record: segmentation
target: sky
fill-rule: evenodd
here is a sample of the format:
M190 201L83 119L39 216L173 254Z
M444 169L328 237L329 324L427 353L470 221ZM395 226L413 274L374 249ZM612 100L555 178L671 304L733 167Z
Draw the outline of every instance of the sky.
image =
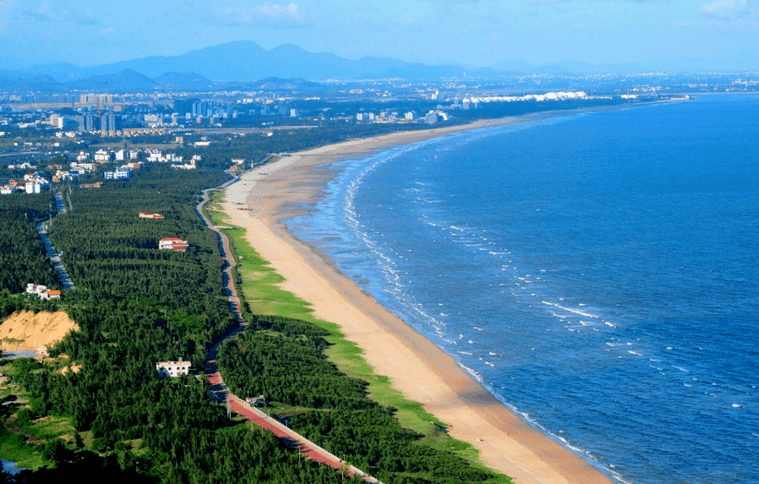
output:
M325 0L303 0L264 2L252 0L0 0L0 70L62 61L84 67L155 55L175 55L232 41L251 40L268 50L282 44L294 44L310 52L330 52L354 60L365 56L388 57L428 64L452 64L468 67L488 67L504 61L522 61L536 66L572 60L594 64L651 63L700 58L716 65L727 62L759 70L759 0Z

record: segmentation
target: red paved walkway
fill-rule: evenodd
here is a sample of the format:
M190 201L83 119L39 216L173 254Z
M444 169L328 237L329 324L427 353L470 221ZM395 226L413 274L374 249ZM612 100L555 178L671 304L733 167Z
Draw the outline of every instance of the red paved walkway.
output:
M215 358L222 340L213 346L209 352L209 358L206 369L206 375L211 385L211 391L214 397L221 401L227 401L231 409L243 416L255 424L273 433L278 437L295 447L307 457L317 462L325 464L338 470L347 465L342 460L260 411L248 405L242 400L230 393L219 373ZM243 330L247 323L242 317L240 303L232 275L232 269L235 265L235 261L230 255L229 241L225 234L214 227L202 212L202 207L208 200L208 190L203 190L203 200L196 206L196 211L207 227L219 235L222 243L221 254L227 263L225 270L226 276L226 288L233 313L237 315L241 326L228 334L224 339L235 336L237 332ZM359 475L367 482L382 484L381 482L352 466L345 467L349 476ZM231 181L219 187L226 187Z

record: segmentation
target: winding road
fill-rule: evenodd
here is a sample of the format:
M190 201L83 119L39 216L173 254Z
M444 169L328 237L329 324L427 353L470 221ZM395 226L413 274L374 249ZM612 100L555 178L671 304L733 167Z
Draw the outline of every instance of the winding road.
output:
M218 349L223 342L245 330L248 324L242 316L240 299L235 286L232 271L236 264L231 252L228 236L210 222L203 212L203 206L209 201L209 192L223 189L239 180L234 178L217 187L202 191L202 200L197 204L195 211L207 227L218 235L219 246L224 263L223 267L225 292L232 312L237 315L239 324L229 332L209 350L205 371L206 376L211 384L211 392L216 401L225 402L228 407L249 420L254 424L273 433L291 447L296 448L307 457L315 461L345 472L350 476L357 475L367 482L378 484L383 483L351 465L259 410L249 405L243 400L231 393L221 377L216 360Z

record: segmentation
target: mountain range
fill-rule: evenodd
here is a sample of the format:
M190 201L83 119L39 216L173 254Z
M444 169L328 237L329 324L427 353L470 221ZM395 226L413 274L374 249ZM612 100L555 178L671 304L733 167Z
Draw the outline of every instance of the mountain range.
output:
M583 75L605 73L629 73L651 71L673 71L702 70L707 66L696 61L688 61L645 66L637 64L595 65L578 62L568 62L539 66L534 66L520 61L502 62L489 68L468 69L452 65L429 65L402 61L397 59L366 57L353 61L330 53L311 53L289 43L266 51L253 41L239 41L205 48L174 56L155 56L90 67L79 67L69 64L53 64L37 66L22 70L0 70L0 89L49 90L89 90L132 91L150 89L210 90L222 83L247 83L266 78L303 79L307 80L401 78L412 80L429 80L447 77L475 77L498 78L513 74ZM727 62L720 68L729 70L736 62ZM0 68L13 63L0 60Z

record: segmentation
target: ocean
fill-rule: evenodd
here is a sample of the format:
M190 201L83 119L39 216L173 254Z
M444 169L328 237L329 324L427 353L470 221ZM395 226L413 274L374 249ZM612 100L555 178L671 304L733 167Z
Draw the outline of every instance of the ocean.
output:
M702 95L690 100L609 111L565 114L515 125L458 133L335 165L336 175L323 199L287 223L292 232L324 253L337 267L377 300L453 356L483 386L531 425L568 447L615 480L630 483L759 483L759 95Z

